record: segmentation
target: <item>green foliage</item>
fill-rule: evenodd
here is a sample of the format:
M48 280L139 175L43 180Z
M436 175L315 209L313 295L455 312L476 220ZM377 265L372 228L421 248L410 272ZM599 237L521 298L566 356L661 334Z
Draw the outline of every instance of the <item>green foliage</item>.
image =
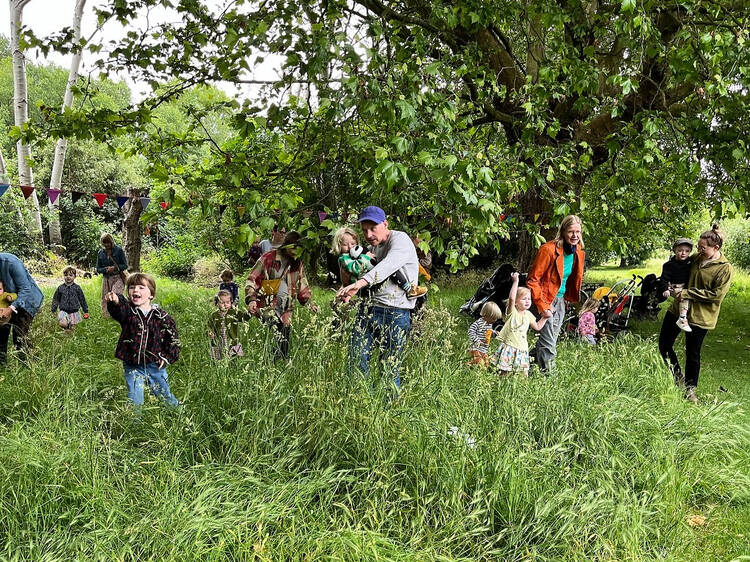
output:
M290 226L302 225L299 211L313 207L342 213L374 202L384 207L399 225L417 233L455 269L464 267L480 247L513 235L528 243L570 211L598 218L601 199L583 194L602 190L616 220L602 221L603 235L622 254L640 251L633 224L654 222L668 213L682 220L701 206L710 206L715 216L731 215L747 208L747 159L743 133L748 127L748 14L737 0L701 0L669 7L656 2L550 3L544 0L486 5L464 0L452 4L318 0L310 2L239 3L220 11L198 2L180 3L180 21L145 33L129 33L97 63L108 71L124 71L153 85L154 96L120 112L97 111L64 115L48 110L45 127L54 133L101 138L149 130L150 176L172 197L201 201L203 215L215 217L218 204L242 205L247 208L249 229L228 241L238 254L275 209ZM259 52L283 56L278 77L242 103L200 94L180 110L163 108L165 100L182 98L196 83L241 82L263 62ZM98 9L100 19L130 20L139 7L169 4L164 0L113 2ZM526 224L511 232L498 218L501 213L522 215ZM231 119L233 131L208 127L212 110ZM63 40L26 39L43 50L71 47ZM184 126L159 127L155 121L185 115ZM671 184L662 194L660 179L649 177L655 171ZM530 243L521 245L528 259Z
M40 249L35 247L32 238L28 235L28 231L20 224L19 215L19 210L24 221L30 221L31 217L22 196L18 190L9 189L0 199L0 251L14 254L20 258L38 257Z
M186 405L176 412L150 401L139 413L127 406L120 362L110 356L118 332L95 311L72 338L60 332L50 315L38 315L32 330L38 356L30 369L18 369L0 388L0 510L5 549L22 559L128 558L170 560L242 559L295 560L312 559L471 560L528 558L538 560L650 560L656 558L724 560L742 555L746 546L741 538L730 552L706 552L695 542L704 540L684 523L686 516L718 506L745 510L748 502L750 438L746 412L730 398L697 407L686 404L650 341L627 338L599 350L562 342L558 377L521 379L465 367L465 325L440 305L429 309L419 338L408 345L402 396L387 408L378 370L369 381L347 376L346 347L331 330L329 312L314 317L306 310L296 310L291 362L275 364L268 359L269 331L254 319L244 340L253 357L218 363L208 360L205 327L211 291L159 279L157 301L175 316L183 345L182 359L169 368L172 390ZM97 280L82 283L90 303L98 301L100 287ZM708 530L729 522L712 517ZM746 530L733 526L732 537Z
M750 219L736 219L726 222L722 227L726 233L726 238L723 250L732 264L750 271Z
M191 233L179 234L167 244L162 246L144 260L144 269L162 275L178 278L187 278L192 275L194 263L202 256L202 249L196 243L195 237Z
M63 234L63 244L66 248L66 254L72 262L78 264L84 268L91 269L95 267L100 246L100 237L105 232L111 233L116 239L119 235L94 212L88 204L79 201L75 204L63 199L60 206L62 210L61 227Z

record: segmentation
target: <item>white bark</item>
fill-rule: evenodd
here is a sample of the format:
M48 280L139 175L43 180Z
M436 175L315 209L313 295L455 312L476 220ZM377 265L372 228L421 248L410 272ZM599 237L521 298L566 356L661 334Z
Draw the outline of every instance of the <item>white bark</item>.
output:
M57 142L55 151L50 183L50 189L61 189L61 183L66 153L67 139L61 137ZM82 49L76 49L73 54L69 71L69 75L62 107L63 111L72 106L73 98L73 88L77 83L82 54ZM53 202L47 202L50 212L49 231L50 246L58 246L62 244L59 214L59 208L60 196ZM86 0L76 0L73 19L74 44L77 45L81 38L81 21Z
M22 14L24 7L32 0L10 0L11 45L14 86L14 113L15 125L21 128L28 122L28 103L27 84L25 68L25 56L19 45L19 33L22 23ZM19 139L17 144L19 184L33 187L33 174L28 162L31 156L29 146ZM30 234L42 244L42 225L40 207L36 191L33 191L29 199L31 200L33 221L29 226Z

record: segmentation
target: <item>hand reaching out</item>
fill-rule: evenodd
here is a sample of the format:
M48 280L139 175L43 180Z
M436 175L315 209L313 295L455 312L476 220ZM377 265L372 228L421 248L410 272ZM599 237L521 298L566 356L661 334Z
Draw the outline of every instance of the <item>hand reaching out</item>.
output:
M113 291L108 292L105 297L106 301L111 302L115 302L115 303L119 302L118 295Z

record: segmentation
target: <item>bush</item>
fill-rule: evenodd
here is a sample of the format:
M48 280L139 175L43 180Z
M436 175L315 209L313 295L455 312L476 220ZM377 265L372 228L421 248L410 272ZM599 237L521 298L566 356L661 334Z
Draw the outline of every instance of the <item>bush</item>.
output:
M23 205L23 200L10 193L6 193L0 200L0 251L13 254L22 259L34 257L39 258L39 252L25 228L21 228L19 224L18 209L20 204L25 221L30 221L31 217Z
M726 235L725 243L723 247L728 258L733 265L746 269L750 269L750 219L736 219L726 222L723 227Z
M197 283L204 286L216 286L219 282L219 276L222 271L229 266L222 260L221 256L215 254L199 258L193 265L192 270L193 280ZM235 272L235 280L237 282L238 272Z
M193 273L193 264L200 258L203 251L201 247L197 245L193 236L189 234L183 234L177 236L172 244L163 246L159 249L145 261L148 265L143 269L147 269L161 275L177 278L187 278Z
M66 254L70 261L88 269L94 268L98 253L100 249L100 237L105 232L111 232L116 239L116 244L120 243L115 232L97 217L92 214L80 213L73 224L63 220L61 225L63 229L63 239L66 250Z

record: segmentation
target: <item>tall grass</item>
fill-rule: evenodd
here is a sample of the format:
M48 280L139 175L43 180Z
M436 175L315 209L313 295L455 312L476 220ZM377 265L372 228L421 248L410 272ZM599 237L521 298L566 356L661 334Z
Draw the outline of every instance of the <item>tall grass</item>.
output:
M718 402L697 407L687 404L673 386L652 344L630 337L598 349L563 343L558 377L523 380L465 367L464 322L435 303L406 352L403 393L393 405L384 399L387 384L375 370L371 382L347 376L346 338L331 331L329 314L297 310L290 362L268 361L269 334L257 321L249 325L246 348L255 356L217 364L208 361L205 331L209 292L183 284L160 281L159 300L177 319L184 355L169 373L174 393L187 404L178 411L151 402L138 414L128 406L119 363L111 356L119 329L96 313L72 338L56 331L52 315L42 314L33 327L37 358L27 369L10 366L0 386L0 556L18 560L103 559L246 560L382 559L387 560L638 560L666 558L694 537L684 520L692 506L716 503L743 505L750 501L750 434L738 405ZM98 285L84 286L91 303L97 301Z

